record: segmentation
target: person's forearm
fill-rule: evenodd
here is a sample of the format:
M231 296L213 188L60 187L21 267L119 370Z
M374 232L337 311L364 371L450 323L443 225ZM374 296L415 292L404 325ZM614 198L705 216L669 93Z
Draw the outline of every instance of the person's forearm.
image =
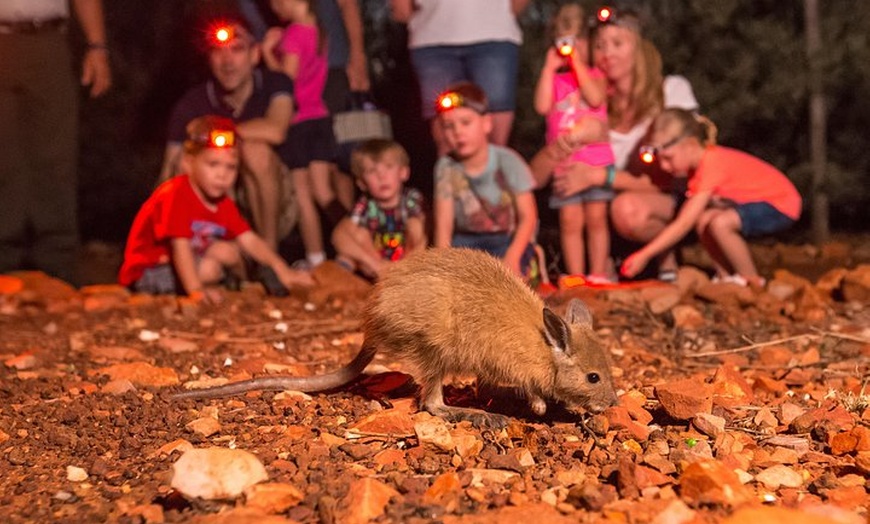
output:
M262 141L272 145L278 145L283 143L286 138L287 128L279 123L266 118L255 118L237 124L236 128L240 136L247 141Z
M101 0L73 0L72 4L76 17L80 24L84 35L89 45L100 45L104 46L106 43L106 38L103 9Z
M406 224L407 246L408 252L411 252L425 249L427 247L428 241L425 231L425 224L424 220L415 218L410 218Z
M531 0L511 0L511 5L512 11L515 16L519 16L528 6L531 2Z
M534 179L536 188L542 188L549 182L555 169L563 159L567 156L566 153L561 151L558 145L554 142L543 147L529 162L529 166Z
M189 295L202 291L203 285L196 268L196 264L191 246L188 239L176 238L171 241L172 251L172 261L173 267L184 290Z
M410 19L414 11L413 0L390 0L390 12L392 20L401 23L407 23Z

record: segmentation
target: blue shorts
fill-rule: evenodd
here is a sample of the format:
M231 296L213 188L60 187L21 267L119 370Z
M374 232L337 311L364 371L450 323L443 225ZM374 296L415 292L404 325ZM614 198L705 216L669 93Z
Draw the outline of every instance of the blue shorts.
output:
M574 194L564 197L560 197L552 194L549 199L549 205L550 209L558 209L570 205L577 205L589 202L608 202L614 199L615 193L613 190L602 186L595 186Z
M519 57L519 46L511 42L489 42L468 45L446 46L429 46L410 50L411 58L420 86L423 118L434 119L436 98L450 85L464 80L474 82L482 88L488 97L490 111L495 112L514 111L516 103L516 93Z
M741 204L735 205L735 209L739 216L741 221L741 233L746 237L752 237L770 234L782 231L790 227L794 224L795 220L782 213L770 204L766 202L752 202L754 203Z
M503 258L513 239L512 235L505 233L454 233L451 243L452 247L461 247L474 249L486 252L499 259ZM536 253L533 245L529 243L522 256L520 262L521 271L525 274L528 272L531 262L535 259Z

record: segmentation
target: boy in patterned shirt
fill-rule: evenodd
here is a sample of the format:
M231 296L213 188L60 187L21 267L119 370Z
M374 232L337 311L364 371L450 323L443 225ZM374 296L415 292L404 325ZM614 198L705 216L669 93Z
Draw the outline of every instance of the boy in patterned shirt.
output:
M372 139L363 143L354 150L351 159L351 167L362 194L350 214L336 226L332 239L340 263L371 278L377 278L390 262L398 260L411 251L425 249L427 242L422 194L416 189L405 187L404 183L409 179L409 158L403 147L392 140Z

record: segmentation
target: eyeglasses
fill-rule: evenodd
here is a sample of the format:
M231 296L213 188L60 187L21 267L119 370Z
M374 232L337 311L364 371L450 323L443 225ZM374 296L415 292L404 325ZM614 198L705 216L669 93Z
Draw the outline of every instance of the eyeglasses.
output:
M456 92L450 91L439 96L436 102L436 112L440 114L448 111L462 107L466 107L475 111L480 114L484 114L488 111L486 105L477 101L468 99Z
M614 8L609 6L602 6L597 11L595 16L590 18L589 27L598 28L605 25L613 25L626 28L637 33L641 32L640 23L636 14L629 12L625 12L621 14Z
M662 152L667 149L671 148L687 136L685 133L683 133L659 146L647 145L642 145L639 150L639 155L642 162L648 164L652 164L660 154Z

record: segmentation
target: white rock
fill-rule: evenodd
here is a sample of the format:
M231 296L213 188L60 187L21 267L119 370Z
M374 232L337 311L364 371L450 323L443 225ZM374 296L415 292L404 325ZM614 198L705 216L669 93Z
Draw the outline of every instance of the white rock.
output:
M88 479L88 474L85 469L78 467L69 465L66 469L67 473L67 480L74 482L82 482Z
M187 497L193 498L197 497L208 500L223 499L234 499L240 496L245 490L258 483L268 479L268 475L262 463L252 454L246 451L220 448L192 449L184 454L173 464L173 474L171 486Z

